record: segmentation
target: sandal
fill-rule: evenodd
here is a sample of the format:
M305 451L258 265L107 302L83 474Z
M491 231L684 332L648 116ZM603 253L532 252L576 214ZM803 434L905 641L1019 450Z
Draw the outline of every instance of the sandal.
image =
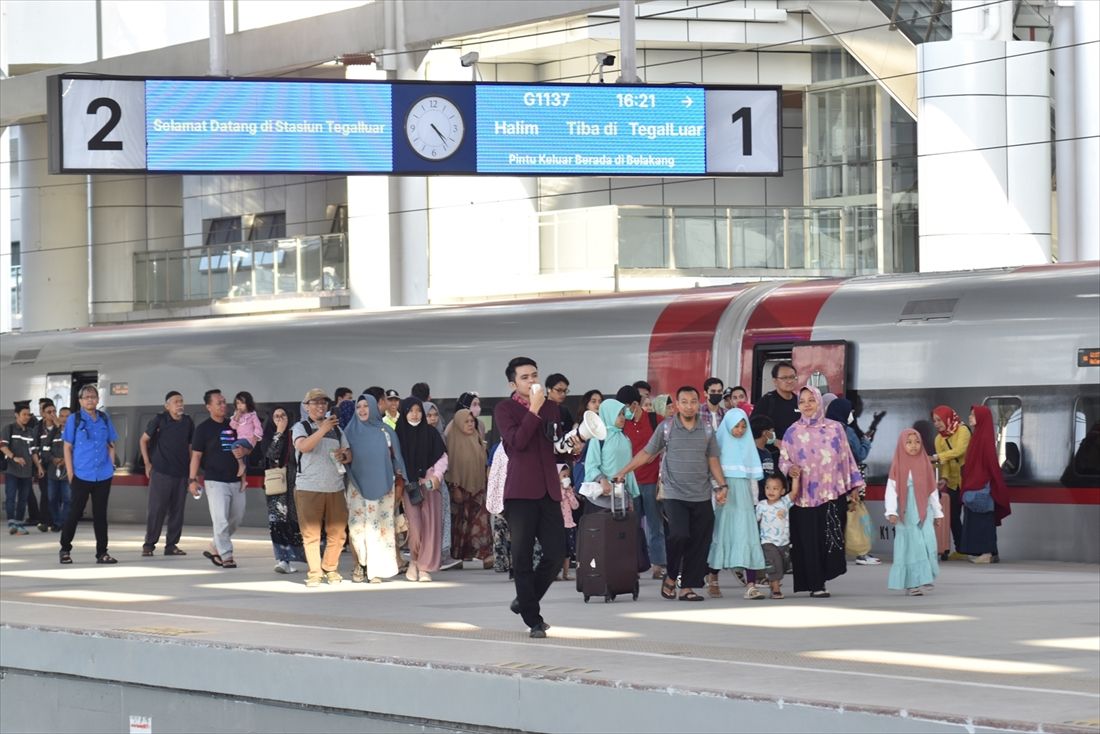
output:
M234 569L238 567L233 559L229 559L227 560L223 560L221 564L220 564L222 568L229 569Z
M773 591L770 595L770 599L777 600L785 598L781 591Z
M752 587L748 587L744 595L745 599L753 600L764 599L765 597L763 593L755 586L750 586Z
M59 562L62 564L73 564L70 553L65 551L61 551L59 557Z
M717 575L709 575L707 578L708 595L712 598L722 598L722 593L719 586Z
M676 591L676 583L675 579L666 575L662 581L660 593L662 597L669 600L673 600L677 598Z
M223 562L222 558L218 554L207 551L203 551L203 556L211 561L214 565L219 567L223 567Z
M811 598L818 598L822 599L831 597L831 595L828 591L824 590L817 591L813 591L809 594Z
M693 591L688 591L678 597L680 601L695 602L700 602L704 601L704 598Z
M117 560L107 554L104 554L96 559L96 564L116 564Z
M734 573L737 578L744 587L748 585L746 577L742 569L738 568L739 569L734 569Z

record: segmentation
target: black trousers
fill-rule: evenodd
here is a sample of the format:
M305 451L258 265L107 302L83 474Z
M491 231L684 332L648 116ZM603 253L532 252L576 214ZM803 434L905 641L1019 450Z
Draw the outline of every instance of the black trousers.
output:
M44 476L39 479L33 479L34 483L38 485L40 501L36 498L33 489L33 484L27 498L27 513L28 523L36 525L43 524L50 525L56 522L51 520L50 505L48 498L48 479Z
M176 548L181 538L184 521L184 511L187 494L188 477L172 477L153 470L149 483L149 490L146 533L142 550L153 551L167 519L167 529L165 537L165 550Z
M521 616L528 627L533 627L544 622L541 615L540 602L561 568L565 550L566 537L560 502L553 500L548 495L538 500L518 499L505 500L503 514L508 524L511 536L511 553L515 587ZM533 549L537 538L542 548L542 557L537 567L533 566Z
M667 574L669 578L680 578L680 587L690 589L698 588L704 585L707 571L707 557L711 542L714 524L714 511L710 500L691 502L666 498L663 503L667 526L666 540L667 556Z
M94 482L86 481L74 476L71 481L72 501L69 514L62 531L60 541L61 551L68 553L72 551L72 541L75 535L77 525L82 516L89 497L92 502L93 524L96 541L96 559L107 554L108 536L107 510L111 483L111 479Z

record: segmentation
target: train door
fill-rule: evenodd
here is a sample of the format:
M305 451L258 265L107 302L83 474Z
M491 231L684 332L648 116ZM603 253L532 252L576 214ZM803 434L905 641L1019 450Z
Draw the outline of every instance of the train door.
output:
M79 409L78 398L80 389L86 385L90 384L98 387L98 370L79 370L78 371L59 373L51 373L46 375L46 396L52 399L58 408L67 406L74 411Z
M775 386L771 375L773 367L780 362L789 361L795 366L799 385L811 384L823 393L844 394L853 387L851 377L851 343L841 340L792 344L758 345L754 351L754 367L753 396L754 402Z

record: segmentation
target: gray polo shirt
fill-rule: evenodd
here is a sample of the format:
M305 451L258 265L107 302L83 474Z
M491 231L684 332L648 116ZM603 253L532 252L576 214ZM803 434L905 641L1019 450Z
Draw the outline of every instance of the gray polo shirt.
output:
M652 456L665 449L661 472L665 498L693 502L709 501L713 493L708 457L719 457L719 451L714 433L705 428L701 419L697 417L694 430L685 429L678 416L665 419L657 428L643 450Z
M340 448L348 448L349 444L344 433L335 428L323 438L312 451L301 453L301 467L295 478L295 489L316 492L343 492L345 488L344 475L337 470L337 465L331 453ZM295 423L292 432L292 444L296 444L298 439L307 437L307 432L301 421ZM315 433L318 428L318 423L310 422Z

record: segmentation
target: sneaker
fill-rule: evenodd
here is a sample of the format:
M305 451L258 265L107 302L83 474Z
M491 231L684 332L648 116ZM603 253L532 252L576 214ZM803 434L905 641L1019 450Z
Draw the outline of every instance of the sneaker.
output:
M351 579L352 583L360 583L364 582L365 578L365 572L363 567L359 565L356 565L352 572Z
M49 527L45 522L41 522L36 525L37 529L41 532L48 532Z
M29 531L22 525L12 527L13 534L24 535L28 535Z
M324 574L324 579L328 584L332 585L340 583L344 579L338 572L334 571L329 571Z
M979 564L990 564L992 561L992 554L986 553L988 554L984 554L976 556L970 556L968 560L972 563Z
M431 582L432 579L429 573L420 570L418 581L421 582Z
M273 569L275 573L282 574L287 574L291 572L288 569L289 563L285 561L280 561L275 564L274 569Z
M313 574L307 576L305 583L306 588L315 588L321 586L322 576L320 575L311 575Z
M535 639L543 639L547 637L546 631L541 624L535 627L530 628L529 633L529 637Z
M295 573L299 570L288 561L284 561L285 565L286 573L291 574Z
M954 551L949 555L949 560L962 561L968 560L969 556L958 551Z
M881 565L881 560L875 557L868 555L863 555L861 556L857 556L855 563L858 565Z

